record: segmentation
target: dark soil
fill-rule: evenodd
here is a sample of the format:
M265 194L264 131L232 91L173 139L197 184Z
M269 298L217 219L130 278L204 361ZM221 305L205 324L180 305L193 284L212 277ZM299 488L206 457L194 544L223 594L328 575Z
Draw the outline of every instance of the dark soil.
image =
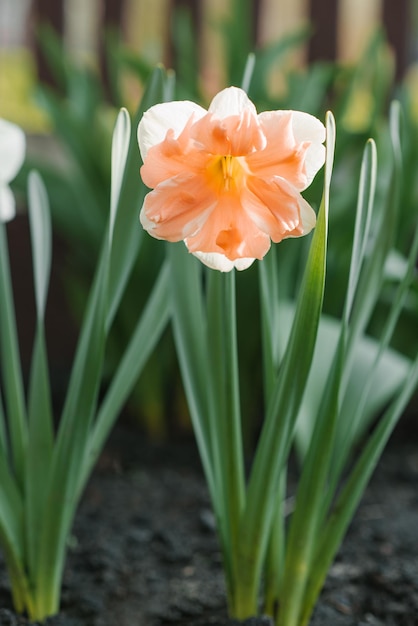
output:
M236 623L227 619L221 561L207 492L193 444L185 443L168 446L145 446L137 432L126 427L116 429L88 486L76 519L70 546L63 588L61 614L46 621L48 626L232 626ZM418 447L416 431L414 436L395 435L383 456L329 576L311 626L418 626ZM0 568L0 626L23 626L29 623L12 612L10 602L10 592L5 571ZM248 620L247 626L270 625L269 619Z

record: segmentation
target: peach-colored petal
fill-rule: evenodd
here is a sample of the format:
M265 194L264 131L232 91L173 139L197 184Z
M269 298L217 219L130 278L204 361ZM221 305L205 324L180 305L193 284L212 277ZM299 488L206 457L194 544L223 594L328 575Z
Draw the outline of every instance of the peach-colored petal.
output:
M164 140L169 130L173 132L174 137L178 137L192 116L197 120L208 112L198 105L190 101L176 101L166 103L157 104L153 106L145 112L138 126L137 136L142 159L145 161L149 149Z
M315 226L316 214L300 194L308 185L324 161L324 126L309 114L292 111L268 111L257 116L255 107L241 89L231 87L216 95L207 111L188 101L152 107L138 129L138 138L144 162L141 172L144 183L154 190L146 196L140 217L143 227L154 237L171 241L183 240L189 250L208 266L221 271L246 268L256 259L262 259L273 241L278 242L285 238L305 235Z
M175 176L182 175L189 173L202 173L207 166L211 156L205 151L199 149L191 135L191 130L194 118L190 118L186 125L178 137L174 137L174 131L169 130L163 141L149 149L146 160L141 168L141 176L145 184L151 188L155 187L162 182Z
M297 111L268 111L260 114L258 118L267 140L267 147L263 154L256 155L260 158L256 163L261 163L262 167L257 174L265 176L277 174L284 177L301 191L309 186L317 172L325 162L325 149L322 144L325 139L325 127L321 122L311 115ZM276 169L274 172L275 163L280 157L282 155L281 163L276 163ZM292 177L291 165L295 166L295 172ZM287 164L287 171L279 168ZM262 164L262 157L264 157L264 167Z
M310 144L305 142L296 143L293 132L291 112L270 112L259 116L260 124L266 138L266 145L263 149L248 155L246 159L249 168L253 175L264 178L279 176L287 180L298 189L306 188L306 176L304 164L306 152Z
M244 205L258 227L269 235L273 242L277 243L290 236L302 236L311 230L315 222L315 213L292 186L286 180L276 177L268 181L252 177L247 180L248 191L251 193L246 194Z
M202 180L194 175L176 177L159 185L146 196L140 215L141 224L155 238L171 241L179 241L195 234L197 230L201 228L206 219L208 214L216 203L216 197L211 189L203 184Z
M211 210L203 225L196 233L185 240L186 245L191 252L202 252L207 253L216 252L224 255L231 260L242 258L263 258L270 246L270 237L260 229L243 208L238 195L234 193L223 193L218 199L216 206Z
M265 146L266 142L264 134L256 117L246 110L240 116L235 115L220 119L210 113L194 123L190 130L191 135L194 139L197 145L211 154L232 155L239 156L248 154L256 150L260 150Z

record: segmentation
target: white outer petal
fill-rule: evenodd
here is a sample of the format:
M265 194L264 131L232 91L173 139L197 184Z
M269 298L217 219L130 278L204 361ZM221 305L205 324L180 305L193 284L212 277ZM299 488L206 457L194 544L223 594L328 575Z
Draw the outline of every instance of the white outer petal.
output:
M175 137L178 137L192 116L197 120L204 116L207 112L205 109L190 101L174 101L172 102L157 104L153 106L145 112L138 126L137 137L142 160L145 160L149 148L162 142L165 138L168 130L173 129Z
M145 211L144 204L140 212L139 219L142 226L148 233L155 237L154 233L153 235L153 231L155 228L155 223L150 220L147 216Z
M17 125L0 118L0 183L8 183L15 178L23 163L25 155L26 141L25 135L21 128Z
M297 142L309 141L312 142L306 153L305 164L305 168L307 179L307 186L309 186L316 174L323 165L325 161L325 148L323 144L326 137L326 131L325 127L319 119L309 114L298 111L292 111L292 126L295 138Z
M15 200L12 192L7 185L0 185L0 220L4 222L9 221L14 218L16 213L15 204Z
M242 89L235 87L228 87L217 94L213 99L209 107L209 112L214 114L215 117L220 119L234 115L241 115L246 109L255 116L257 116L257 112L255 106Z
M246 269L254 262L255 258L242 258L232 261L222 254L218 253L211 253L195 252L191 253L198 258L201 262L210 268L216 270L223 272L228 272L235 268L240 271Z
M298 202L300 211L300 218L302 223L303 233L301 234L305 235L309 234L316 225L316 213L305 199L299 194ZM292 236L289 237L292 238Z

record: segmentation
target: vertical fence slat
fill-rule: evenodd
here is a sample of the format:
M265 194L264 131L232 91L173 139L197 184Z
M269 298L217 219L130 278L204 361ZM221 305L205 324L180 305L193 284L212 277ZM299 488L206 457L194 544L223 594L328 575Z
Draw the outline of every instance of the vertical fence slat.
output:
M322 60L326 60L330 61L335 60L337 51L337 22L338 4L337 0L310 0L310 18L313 29L313 35L310 41L308 56L310 61Z
M383 22L388 41L395 53L396 57L395 76L397 80L401 79L407 66L409 60L408 55L408 49L410 30L410 5L409 0L384 0L383 5Z
M102 0L103 4L102 11L102 25L99 44L99 63L105 92L109 97L111 92L110 85L110 78L108 68L106 45L106 35L111 30L121 32L122 27L122 19L125 7L125 2L122 0ZM120 37L124 38L122 32Z
M37 0L34 7L35 21L35 35L34 48L38 71L39 79L43 82L51 84L55 82L39 44L36 27L43 24L48 24L59 34L63 37L64 29L64 8L62 0Z

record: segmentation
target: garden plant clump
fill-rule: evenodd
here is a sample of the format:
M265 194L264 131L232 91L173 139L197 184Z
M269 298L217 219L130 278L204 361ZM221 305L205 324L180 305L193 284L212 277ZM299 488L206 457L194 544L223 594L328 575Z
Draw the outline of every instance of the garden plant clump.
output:
M20 358L7 235L16 210L10 184L24 161L25 139L19 127L0 122L0 535L7 581L2 583L0 622L60 625L162 624L277 626L392 624L413 626L417 608L415 560L403 560L398 528L407 546L413 544L410 526L418 520L412 488L417 472L417 452L398 438L404 456L397 466L389 451L375 479L366 490L390 437L410 405L418 384L417 291L418 224L405 185L410 147L403 137L402 125L412 123L402 102L393 101L375 139L368 139L356 150L358 173L348 163L347 121L342 119L341 141L332 112L319 116L293 106L255 106L252 99L264 92L256 70L267 58L249 54L240 86L229 86L214 96L207 109L191 99L177 99L174 76L157 67L149 76L141 103L133 118L123 107L116 118L110 149L109 209L96 242L97 261L87 295L67 390L59 412L50 381L45 319L52 260L52 231L48 185L37 171L26 172L36 320L32 359L26 382ZM152 354L158 390L169 380L178 382L173 397L181 398L180 377L197 451L190 441L156 443L122 423L104 445ZM76 180L97 200L91 181L83 178L80 168ZM58 122L66 113L50 98ZM114 343L125 320L123 347ZM394 481L395 491L381 489L389 477ZM382 609L370 588L386 599ZM367 558L356 547L368 542ZM415 329L405 343L404 328Z

